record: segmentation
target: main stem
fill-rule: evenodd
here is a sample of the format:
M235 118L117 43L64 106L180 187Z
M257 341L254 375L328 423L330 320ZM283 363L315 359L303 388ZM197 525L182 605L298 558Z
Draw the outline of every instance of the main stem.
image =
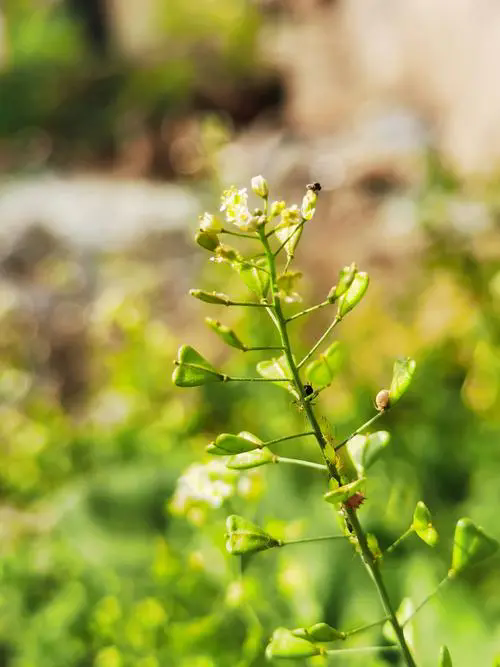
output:
M287 330L286 318L283 314L277 284L275 258L263 229L261 228L259 233L267 258L270 274L270 281L272 293L272 304L275 315L274 319L284 348L284 352L297 390L300 397L300 403L314 432L315 437L320 447L328 469L329 476L341 484L340 476L334 461L327 455L327 442L314 413L311 403L307 401L298 368L293 357ZM377 563L368 545L366 536L354 509L345 506L343 511L356 537L364 564L375 585L384 609L395 631L407 667L417 667L405 639L403 631L391 602Z

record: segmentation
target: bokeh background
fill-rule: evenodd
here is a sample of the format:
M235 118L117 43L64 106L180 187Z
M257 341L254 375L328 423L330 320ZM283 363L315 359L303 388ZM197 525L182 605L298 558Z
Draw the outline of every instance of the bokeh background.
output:
M325 481L317 473L272 465L240 476L209 460L203 448L219 431L252 430L264 440L302 429L303 417L277 387L234 386L184 391L171 386L172 361L180 343L188 342L225 369L252 373L255 360L224 349L202 320L219 316L254 344L270 342L268 322L235 310L223 313L186 296L192 286L244 292L224 269L212 266L191 239L202 210L216 210L222 185L246 186L253 175L265 173L276 197L299 202L306 182L323 184L318 211L301 244L298 261L305 272L302 291L306 304L322 300L342 266L354 261L371 275L371 286L363 302L337 333L345 348L344 368L317 407L340 438L373 414L373 395L389 383L395 355L414 356L418 371L410 392L383 424L394 435L389 451L374 470L361 520L385 547L407 528L417 499L427 502L442 539L434 551L413 537L384 566L394 599L410 596L418 603L448 571L454 522L466 514L497 538L500 464L500 86L498 82L500 7L490 0L261 0L4 0L0 14L0 594L0 665L11 667L257 667L265 664L264 647L274 627L308 625L321 620L345 629L380 618L381 609L364 571L351 552L335 543L292 547L240 562L224 554L225 515L238 512L286 538L329 533L333 529L331 508L321 499ZM457 667L500 665L500 560L495 557L446 589L416 617L414 632L420 666L436 666L440 644L447 643ZM296 324L296 345L304 350L330 320L323 310L311 320ZM280 454L314 459L318 453L305 441L280 444ZM382 653L369 658L336 659L335 664L381 667L397 663ZM378 629L350 644L384 643Z

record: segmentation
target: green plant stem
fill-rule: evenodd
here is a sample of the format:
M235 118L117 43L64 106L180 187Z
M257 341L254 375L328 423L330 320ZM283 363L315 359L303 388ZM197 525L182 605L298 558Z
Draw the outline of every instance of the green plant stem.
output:
M294 231L290 233L290 234L281 244L275 252L274 250L273 257L275 258L296 233L300 232L303 226L307 221L306 219L302 218L300 222L296 224ZM287 263L288 265L290 262L290 258ZM293 254L292 257L293 260ZM266 239L267 241L267 236Z
M222 376L225 382L233 381L242 382L290 382L290 378L272 378L250 377L244 377ZM188 363L183 365L188 366Z
M385 411L380 411L353 432L345 439L342 442L335 446L335 451L337 451L344 446L355 436L359 434L364 430L370 426L376 421L383 415Z
M399 651L402 649L397 646L371 646L369 647L364 647L344 649L335 649L327 650L326 653L329 656L348 655L352 655L377 651Z
M248 234L237 232L235 232L231 230L226 229L222 229L219 233L243 238L247 238L255 240L259 238L257 235L253 234Z
M403 628L418 612L428 602L443 588L445 584L452 580L453 577L448 574L437 586L434 591L427 595L421 603L415 608L410 616L403 622Z
M285 354L295 385L300 397L299 401L313 430L328 469L329 475L341 485L341 479L334 461L330 459L327 453L327 442L320 427L311 404L306 398L299 372L300 365L296 365L291 349L285 318L282 311L276 277L275 257L270 248L265 232L261 228L260 236L268 261L272 294L272 303L276 319L276 324L285 350ZM344 506L344 512L356 537L361 553L362 559L376 587L383 606L395 631L398 642L408 667L417 667L415 663L409 649L401 627L398 621L376 561L368 546L367 540L354 509ZM335 318L332 324L313 349L311 355L339 320Z
M403 632L403 628L396 617L396 613L391 602L377 562L372 553L368 545L366 536L359 521L355 510L344 505L344 512L356 537L364 564L376 588L383 607L394 630L400 647L404 657L407 667L416 667L416 664L408 646Z
M231 306L258 307L265 308L269 307L267 303L257 302L242 302L230 301L220 304L228 307Z
M387 555L393 552L399 545L401 543L408 537L414 533L414 529L411 525L406 531L387 548L384 554L385 555Z
M311 435L315 435L315 431L309 431L281 437L263 443L263 446L267 447L285 441L289 440L303 437Z
M279 456L275 456L272 462L279 463L283 463L295 465L305 467L317 469L323 471L329 471L326 465L316 463L305 460L283 457Z
M387 616L377 621L363 625L353 629L344 633L346 639L347 638L364 631L382 625L389 620L391 619Z
M331 304L328 300L326 300L316 305L299 312L287 318L286 321L288 323L301 317L304 316Z
M314 537L310 537L300 538L289 540L280 540L279 546L285 546L295 544L309 543L314 542L331 540L342 539L347 539L347 535L335 535L322 536Z
M257 346L255 347L244 347L242 351L245 352L252 351L273 350L283 351L284 350L283 346Z
M300 369L316 351L328 336L334 328L341 320L337 315L330 325L301 361L299 363L296 367Z

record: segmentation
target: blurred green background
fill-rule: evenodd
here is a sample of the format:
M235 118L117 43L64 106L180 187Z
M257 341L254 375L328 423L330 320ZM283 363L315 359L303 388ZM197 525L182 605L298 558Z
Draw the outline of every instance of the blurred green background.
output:
M228 372L253 373L255 360L226 350L204 325L204 316L219 317L256 345L271 342L266 319L189 300L190 286L246 294L223 267L210 265L191 239L201 210L216 210L221 185L246 186L251 175L265 173L277 198L299 201L307 181L323 183L319 206L299 251L306 305L323 299L342 265L355 261L372 276L369 293L337 333L346 350L344 368L317 407L341 438L372 415L374 395L389 383L394 357L407 354L417 360L417 377L401 404L379 422L393 434L392 444L371 478L361 519L386 547L408 526L416 501L422 498L432 511L442 540L434 551L412 537L384 566L392 597L422 599L448 571L454 523L466 514L497 538L500 464L500 199L496 129L491 122L498 83L484 74L483 87L472 85L478 42L492 47L487 63L494 63L495 36L489 14L467 20L466 3L381 8L371 1L357 11L347 1L143 0L6 0L0 13L0 495L0 665L16 667L256 667L264 664L265 643L276 626L297 627L323 620L343 630L379 619L382 611L365 571L348 548L328 543L292 547L241 561L224 553L225 516L237 512L285 538L328 533L337 526L330 507L321 498L325 482L316 472L272 465L237 475L206 456L204 446L218 433L249 429L265 440L303 429L303 416L276 387L216 386L189 391L173 388L170 378L177 347L186 341ZM449 586L417 616L414 630L419 666L437 665L439 646L446 642L458 667L500 665L500 569L496 557ZM471 68L458 68L452 41L444 54L431 30L425 55L418 47L417 31L446 22L456 29ZM304 351L330 321L325 311L295 326L297 348ZM336 660L334 664L373 667L396 664L392 654ZM307 441L280 444L278 454L317 459L318 453ZM350 646L383 642L376 628ZM480 113L485 90L491 98L490 116Z

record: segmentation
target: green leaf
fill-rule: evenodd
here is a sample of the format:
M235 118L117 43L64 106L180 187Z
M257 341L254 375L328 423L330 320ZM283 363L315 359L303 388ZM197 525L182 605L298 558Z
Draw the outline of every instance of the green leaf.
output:
M237 470L241 470L253 468L270 463L274 462L274 456L270 450L266 447L262 447L261 449L256 449L252 451L242 453L231 457L226 463L226 467Z
M299 271L288 271L280 275L277 280L277 284L279 289L279 297L286 303L300 302L302 299L298 292L296 292L296 286L303 274Z
M432 517L430 511L422 501L419 501L416 506L411 527L418 536L427 544L432 547L437 544L439 537L437 532L432 523Z
M220 243L217 234L204 231L198 231L195 236L195 242L202 247L207 250L212 251L216 250Z
M277 658L302 659L321 654L321 649L305 639L294 636L287 628L277 628L274 632L270 642L266 649L266 658L269 660Z
M341 502L345 502L350 497L354 495L362 486L366 482L366 478L361 478L354 481L343 485L324 494L324 499L328 502L334 504Z
M343 361L343 350L340 341L335 341L319 358L307 366L306 371L306 376L309 382L315 387L323 387L329 385L340 368Z
M362 298L368 288L369 280L368 274L364 272L357 272L348 290L339 298L338 304L337 317L342 318L356 306Z
M330 642L339 639L345 639L346 635L345 633L338 630L325 623L321 622L306 628L298 628L291 631L292 634L296 637L302 638L310 641L321 642Z
M462 571L468 567L474 565L491 556L497 551L499 545L497 541L486 534L481 527L476 526L470 518L461 518L456 525L453 547L451 570L452 574L456 574Z
M267 379L282 378L290 379L290 383L282 382L276 382L275 384L286 390L298 399L298 395L293 385L291 372L285 355L284 354L278 358L274 358L270 360L264 360L258 363L256 367L258 374Z
M365 472L379 457L390 441L390 433L386 431L378 431L367 436L363 435L355 435L347 444L347 448L350 456L355 466L359 476L363 476Z
M447 647L443 645L440 651L440 655L438 667L453 667L453 666L450 653Z
M232 515L227 518L226 525L227 532L226 537L226 549L230 554L235 555L249 554L280 546L280 542L272 537L258 526L238 515Z
M267 267L267 263L265 258L255 259L257 260L238 262L233 265L236 270L247 287L258 296L263 299L266 296L269 289L270 277Z
M242 432L238 435L222 433L216 438L215 443L209 444L206 449L207 452L214 455L220 455L224 456L238 454L256 449L262 447L262 443L257 437L250 433L246 432Z
M233 330L225 325L222 324L217 320L207 317L206 316L205 322L225 343L237 349L246 350L246 346L241 342Z
M333 303L344 294L353 282L357 269L356 264L354 262L349 266L345 266L339 273L339 278L337 284L332 288L328 294L327 299L330 303Z
M412 623L407 623L408 619L412 616L415 610L412 600L409 598L404 598L401 603L396 613L396 617L400 625L404 625L403 633L410 648L413 648L413 630ZM382 629L382 633L387 640L393 643L398 643L397 635L391 622L387 620Z
M393 375L389 393L389 404L391 407L398 401L408 388L410 384L416 368L416 363L413 359L408 358L404 359L395 360L393 371Z
M203 385L208 383L224 381L226 376L220 373L203 357L192 347L188 345L184 345L179 348L177 360L173 363L177 364L172 376L172 380L174 384L180 387L191 387Z
M222 293L215 292L208 292L203 290L195 289L191 289L189 292L190 295L204 302L212 304L231 305L232 302L228 296Z

